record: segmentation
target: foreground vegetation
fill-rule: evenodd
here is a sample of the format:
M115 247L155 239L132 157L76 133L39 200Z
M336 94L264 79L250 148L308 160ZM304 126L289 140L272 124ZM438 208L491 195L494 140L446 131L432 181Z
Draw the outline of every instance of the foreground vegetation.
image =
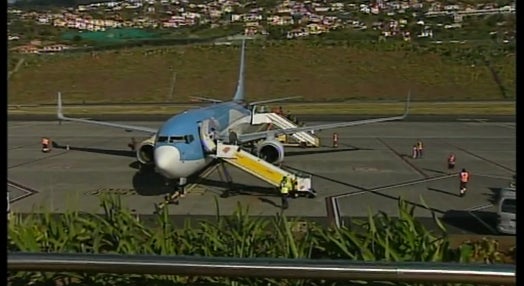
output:
M352 41L330 41L321 38L301 41L255 41L248 44L246 56L246 94L251 101L286 96L303 96L304 101L317 101L334 102L345 100L402 100L410 89L417 100L437 101L460 100L514 100L516 96L515 53L510 49L496 45L454 44L412 44L400 42L377 43ZM185 46L141 47L98 52L26 56L10 54L8 64L11 70L20 59L25 58L21 68L10 76L8 88L8 104L54 103L56 91L62 91L68 103L93 102L147 102L171 100L175 102L187 102L190 96L201 96L227 100L231 98L236 84L239 50L237 46L189 45Z
M247 209L239 206L232 216L221 216L217 205L216 221L203 221L195 225L188 223L182 228L176 228L171 221L166 208L156 215L156 222L153 226L144 224L128 209L123 206L119 198L110 196L101 198L101 205L105 211L103 215L87 214L71 211L59 217L50 214L12 215L8 228L8 251L143 254L170 255L192 255L230 257L259 257L282 258L341 259L372 261L482 262L487 263L508 262L507 257L500 252L496 241L487 239L479 241L466 241L456 248L451 247L445 228L435 219L440 228L440 233L432 233L413 217L415 208L402 200L398 200L398 217L392 217L384 213L369 216L366 221L356 222L351 226L339 228L325 228L309 222L302 228L298 227L299 220L289 220L281 214L269 219L250 217ZM219 285L323 285L348 285L348 282L310 281L276 281L272 279L259 279L163 276L143 275L113 275L109 274L89 275L66 273L19 273L9 273L9 280L15 285L26 285L31 281L49 285L59 280L62 285L176 285L194 284Z

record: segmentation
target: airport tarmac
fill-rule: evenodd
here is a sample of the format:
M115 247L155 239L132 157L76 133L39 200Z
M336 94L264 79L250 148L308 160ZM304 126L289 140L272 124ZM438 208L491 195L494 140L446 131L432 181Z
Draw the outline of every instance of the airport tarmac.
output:
M288 216L330 220L342 225L350 218L360 218L381 211L396 217L398 197L419 206L415 212L416 216L427 220L431 219L431 212L422 207L421 198L441 218L458 233L477 232L494 233L492 221L496 196L499 189L508 185L516 171L516 131L514 122L464 121L442 122L404 122L382 123L316 132L323 146L318 148L286 148L285 168L311 174L314 188L319 195L314 199L300 198L290 201L290 208L284 212ZM140 214L149 215L155 211L155 204L161 203L165 194L170 189L159 175L138 171L134 152L127 146L132 137L145 140L143 134L99 126L68 122L59 125L56 121L8 121L8 188L10 192L11 210L15 212L32 212L44 209L59 213L72 208L87 212L102 212L98 197L103 193L117 193L122 195L123 203ZM218 167L212 167L191 181L187 196L177 205L168 205L170 214L181 216L213 216L217 214L216 201L221 214L232 214L238 203L249 208L250 215L270 216L280 212L280 198L276 190L268 184L230 165L225 165L239 193L223 199L219 196L228 187ZM462 167L472 172L468 195L462 198L458 197L458 172ZM64 148L55 148L49 153L40 152L40 139L45 135ZM410 159L411 147L420 138L426 146L422 159ZM450 173L446 168L446 158L451 151L457 155L457 170ZM162 122L126 122L138 126L159 127ZM332 135L335 131L339 136L339 148L332 148ZM471 220L478 225L471 230ZM457 218L468 218L468 221L452 219Z

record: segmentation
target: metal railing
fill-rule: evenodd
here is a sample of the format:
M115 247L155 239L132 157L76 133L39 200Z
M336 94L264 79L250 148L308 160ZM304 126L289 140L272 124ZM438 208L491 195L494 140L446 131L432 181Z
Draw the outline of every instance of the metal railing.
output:
M425 262L419 263L397 262L393 263L381 262L361 262L344 260L280 259L248 258L222 258L179 256L133 255L88 254L21 253L8 253L8 271L78 272L89 273L150 274L227 277L244 277L308 279L355 280L405 282L423 282L454 283L512 285L516 285L516 265L496 264L480 264L434 263Z

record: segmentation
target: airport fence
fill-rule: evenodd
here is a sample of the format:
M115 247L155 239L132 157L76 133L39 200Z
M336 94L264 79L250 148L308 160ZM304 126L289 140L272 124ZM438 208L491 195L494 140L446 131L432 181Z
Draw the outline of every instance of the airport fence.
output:
M240 258L140 255L88 254L54 253L36 253L10 252L7 257L8 271L76 272L87 273L144 274L225 277L245 277L303 279L351 280L362 281L420 282L443 283L462 283L482 285L516 285L516 266L503 264L480 264L413 262L371 262L344 260L292 259Z

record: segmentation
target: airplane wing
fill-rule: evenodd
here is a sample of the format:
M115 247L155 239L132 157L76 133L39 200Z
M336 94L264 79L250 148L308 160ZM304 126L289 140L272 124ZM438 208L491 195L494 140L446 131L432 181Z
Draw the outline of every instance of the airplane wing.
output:
M215 103L220 103L224 101L221 100L210 98L205 97L191 96L192 99L200 101L205 101Z
M124 129L127 131L138 131L153 134L157 133L157 129L152 129L154 128L136 126L106 122L91 120L87 119L73 118L64 116L62 110L62 105L61 94L59 91L58 95L57 118L60 120L85 123L104 126L117 128Z
M399 120L403 120L407 117L409 109L409 100L410 102L409 95L406 102L405 111L403 115L390 117L370 119L347 122L332 123L292 128L270 130L266 131L249 133L245 134L239 134L238 138L240 142L244 143L252 141L257 140L276 137L280 135L287 134L292 134L300 132L305 132L314 130L317 131L328 129L347 127L361 125L383 122Z
M249 103L249 105L252 105L263 104L276 102L283 101L291 99L295 99L303 97L301 96L294 96L292 97L288 97L272 99L267 100L257 101Z

